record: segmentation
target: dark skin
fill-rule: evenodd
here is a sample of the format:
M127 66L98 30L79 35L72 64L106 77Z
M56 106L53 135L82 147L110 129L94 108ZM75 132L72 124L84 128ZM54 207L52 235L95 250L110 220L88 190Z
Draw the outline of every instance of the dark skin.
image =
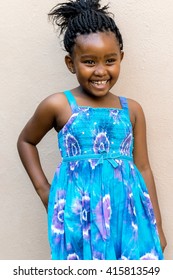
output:
M68 55L65 58L66 65L71 72L75 73L80 85L71 90L79 106L122 108L118 97L110 92L110 90L117 80L120 72L120 64L123 58L123 52L119 50L119 45L115 36L112 32L99 32L93 34L77 36L72 56ZM54 128L58 132L61 130L72 114L68 101L63 93L56 93L51 95L41 102L34 114L22 131L18 140L18 150L24 166L38 194L47 210L48 200L50 185L42 169L37 148L37 145L50 129ZM157 196L155 184L149 161L147 148L146 135L146 126L144 113L140 105L134 100L128 99L131 123L132 123L134 136L134 162L142 174L147 186L151 200L153 206L160 238L162 248L163 252L167 244L163 231L160 211Z

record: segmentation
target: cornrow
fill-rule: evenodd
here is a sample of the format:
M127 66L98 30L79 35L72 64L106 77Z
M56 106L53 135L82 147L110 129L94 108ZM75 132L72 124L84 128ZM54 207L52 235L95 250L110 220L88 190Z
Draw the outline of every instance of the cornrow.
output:
M108 12L108 5L101 8L100 5L100 0L93 0L95 1L87 0L68 0L68 2L59 4L52 9L48 15L50 21L60 29L60 35L64 32L64 46L67 52L72 53L75 42L77 35L81 34L85 34L108 31L112 31L115 35L119 43L120 49L121 51L123 48L123 42L121 34L115 22Z

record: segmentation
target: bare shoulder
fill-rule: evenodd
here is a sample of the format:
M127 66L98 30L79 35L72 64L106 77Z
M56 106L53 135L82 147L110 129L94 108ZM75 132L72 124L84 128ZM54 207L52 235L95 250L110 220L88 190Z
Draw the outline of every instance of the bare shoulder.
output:
M132 99L128 98L127 101L128 99L128 105L130 110L135 113L136 112L141 111L142 110L143 111L141 104L138 102Z
M62 112L63 110L66 106L68 102L63 92L58 92L60 93L55 93L48 96L40 102L40 103L37 108L35 113L43 115L43 114L48 116L57 118Z
M128 98L127 101L128 101L128 105L130 114L131 121L133 125L134 126L137 120L140 119L144 119L145 117L144 118L144 113L142 107L140 103L132 99Z
M45 98L39 105L36 111L35 116L36 118L38 115L38 118L46 123L46 122L54 127L57 132L61 129L71 116L71 109L68 101L65 94L62 92L58 92L60 93L55 93Z
M55 93L51 95L50 95L41 101L39 105L37 107L32 118L32 119L35 123L37 121L39 122L53 124L58 118L61 114L66 102L68 102L67 101L63 93Z
M55 93L50 95L43 100L40 104L42 106L43 106L54 109L55 108L56 110L59 106L61 109L61 106L65 105L67 102L67 100L64 94L62 93L64 92L58 92L60 93Z

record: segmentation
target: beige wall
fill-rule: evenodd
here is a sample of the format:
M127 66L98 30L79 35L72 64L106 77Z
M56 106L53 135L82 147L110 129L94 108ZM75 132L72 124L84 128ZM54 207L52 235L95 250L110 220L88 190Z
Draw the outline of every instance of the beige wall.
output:
M0 159L1 163L0 174L1 181L0 190L0 259L49 259L49 248L47 240L47 220L45 211L39 199L36 195L19 159L16 149L16 142L19 133L32 114L39 102L48 95L74 86L76 82L67 70L64 64L64 53L61 49L60 45L51 25L47 20L47 12L59 1L25 0L5 0L0 3L0 88L1 99L0 106ZM173 101L173 24L172 20L173 0L148 0L144 1L130 0L111 0L111 7L124 38L125 52L121 75L118 84L113 90L115 94L122 95L138 100L144 108L148 126L148 143L151 163L155 177L165 233L167 237L168 244L165 255L168 260L173 258L173 173L172 169L173 161L173 117L172 113ZM52 130L44 139L39 146L43 166L50 181L52 177L59 158L57 150L56 133Z

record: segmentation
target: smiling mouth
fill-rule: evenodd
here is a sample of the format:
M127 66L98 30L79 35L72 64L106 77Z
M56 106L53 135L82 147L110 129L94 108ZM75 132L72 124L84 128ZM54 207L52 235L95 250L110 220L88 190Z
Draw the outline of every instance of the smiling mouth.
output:
M92 84L97 85L106 85L109 80L106 80L102 81L91 81Z

